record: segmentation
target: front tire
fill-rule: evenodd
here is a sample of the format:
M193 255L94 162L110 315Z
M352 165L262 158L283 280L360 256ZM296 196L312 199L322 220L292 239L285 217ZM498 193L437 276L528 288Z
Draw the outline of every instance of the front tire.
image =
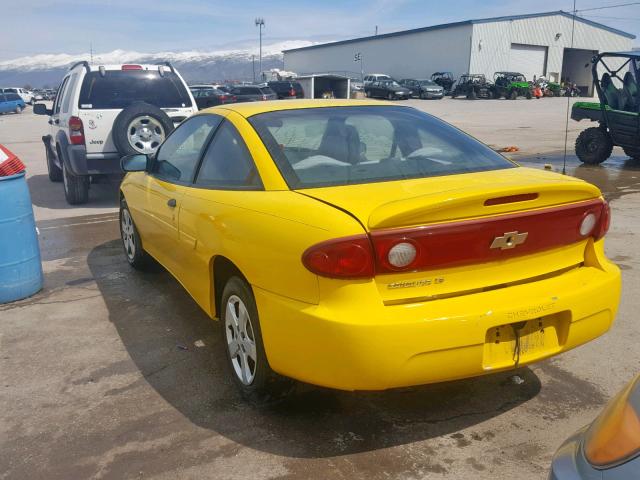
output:
M612 152L613 144L610 136L603 128L597 127L592 127L581 132L576 140L575 147L576 154L581 161L586 164L595 165L602 163L609 158Z
M292 387L292 381L276 374L269 366L264 347L256 303L249 284L239 276L233 276L227 282L223 291L220 304L221 308L219 315L224 339L227 347L226 352L227 361L233 381L243 396L250 400L263 401L273 399L286 393Z
M513 90L509 93L509 97L507 97L511 100L516 100L518 95L516 94L518 93L514 90Z
M17 114L21 114L23 109L22 108L20 105L17 105L15 108L14 112Z
M120 232L126 259L131 266L138 270L146 270L150 263L150 256L144 251L140 237L129 210L126 202L123 198L120 203L119 219L120 221Z
M53 162L49 148L45 147L45 151L47 167L48 175L50 181L57 183L63 181L63 173L61 169Z
M387 96L387 99L391 101L394 100L394 95L391 93L390 92Z
M640 161L640 147L636 148L628 147L623 147L623 150L626 155L635 160Z
M89 184L89 176L77 176L70 172L63 163L62 172L65 196L68 204L73 205L85 204L88 200Z

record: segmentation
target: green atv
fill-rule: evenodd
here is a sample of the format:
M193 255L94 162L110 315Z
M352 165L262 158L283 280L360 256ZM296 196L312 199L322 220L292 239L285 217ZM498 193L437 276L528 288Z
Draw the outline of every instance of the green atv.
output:
M492 91L494 98L498 99L502 97L513 100L517 99L519 96L523 96L528 99L532 99L532 88L530 84L522 73L512 72L495 72L494 77L494 83Z
M577 102L572 106L571 119L578 121L585 119L598 122L599 126L588 128L580 133L575 144L575 151L578 158L586 164L600 164L610 157L613 146L620 146L629 157L640 160L640 90L638 86L640 82L640 51L629 52L607 52L594 56L592 60L592 76L600 102ZM599 79L598 68L605 71Z
M487 99L492 97L491 92L491 85L482 74L465 74L460 77L455 85L455 87L451 93L451 99L463 95L468 99L474 100L479 98L483 98Z

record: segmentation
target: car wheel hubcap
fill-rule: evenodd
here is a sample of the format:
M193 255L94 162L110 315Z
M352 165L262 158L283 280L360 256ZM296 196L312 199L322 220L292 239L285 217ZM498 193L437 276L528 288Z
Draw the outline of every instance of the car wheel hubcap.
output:
M131 261L135 257L136 250L134 235L134 228L132 220L129 211L124 208L121 221L121 233L122 239L127 256Z
M254 381L257 364L257 358L255 338L253 327L246 307L241 299L235 295L231 295L227 302L225 316L225 328L229 354L234 372L240 381L245 385L249 385Z
M134 118L129 124L127 129L128 135L128 141L133 149L140 153L147 154L153 153L165 139L165 131L161 123L156 119L147 115Z

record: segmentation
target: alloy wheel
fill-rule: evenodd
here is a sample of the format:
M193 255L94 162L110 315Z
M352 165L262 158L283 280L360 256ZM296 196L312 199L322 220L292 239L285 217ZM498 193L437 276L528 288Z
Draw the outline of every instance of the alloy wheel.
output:
M227 302L224 319L227 344L232 366L235 374L244 385L251 385L256 375L257 361L256 339L251 321L248 311L243 301L237 295L231 295Z
M121 235L124 246L125 251L129 260L134 260L136 252L136 248L134 234L134 226L129 212L126 208L122 210L121 223Z
M149 154L154 152L164 140L166 136L165 131L161 123L154 117L147 115L143 115L134 118L129 124L127 128L127 136L129 143L133 149L142 154Z

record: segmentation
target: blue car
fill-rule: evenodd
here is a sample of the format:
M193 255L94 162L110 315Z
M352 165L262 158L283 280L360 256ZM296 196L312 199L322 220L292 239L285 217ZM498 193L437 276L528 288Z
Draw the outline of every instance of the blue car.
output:
M549 480L623 480L640 479L640 374L611 400L594 422L575 433L557 451L553 459Z
M25 106L25 102L23 100L18 94L14 93L0 93L0 114L9 113L9 112L20 113L24 110Z

